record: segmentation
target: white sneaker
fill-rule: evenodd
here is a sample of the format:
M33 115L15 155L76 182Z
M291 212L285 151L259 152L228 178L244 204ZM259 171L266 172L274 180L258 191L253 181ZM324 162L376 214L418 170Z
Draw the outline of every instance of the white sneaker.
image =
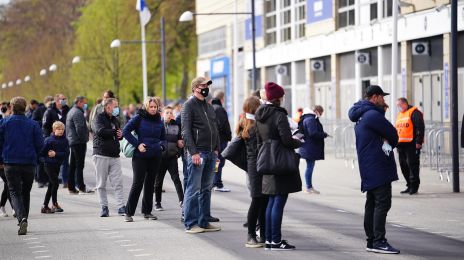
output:
M307 188L305 192L311 194L320 194L320 192L313 188L309 188L308 190Z
M223 187L221 188L216 187L215 186L214 191L223 192L229 192L232 190Z
M0 216L3 217L8 217L8 214L6 212L5 207L0 207Z

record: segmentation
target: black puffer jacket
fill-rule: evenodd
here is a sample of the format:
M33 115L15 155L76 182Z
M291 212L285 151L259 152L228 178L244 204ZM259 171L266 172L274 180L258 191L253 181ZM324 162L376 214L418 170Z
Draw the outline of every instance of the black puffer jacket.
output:
M271 104L267 104L261 106L256 112L258 148L260 148L262 143L270 139L282 141L282 145L291 149L295 149L301 146L301 142L292 138L292 136L287 116L287 112L284 108L275 106ZM272 175L263 175L262 190L263 194L275 195L278 194L287 194L302 191L302 182L299 174L291 174L278 176Z
M57 108L55 102L52 102L50 106L45 112L43 116L42 123L42 128L44 136L45 137L49 137L52 132L52 126L54 122L59 121L66 125L66 119L69 108L67 105L63 106L61 111Z
M181 132L180 127L177 123L176 120L172 119L168 123L164 122L165 134L166 141L167 143L167 147L163 152L162 154L163 158L167 158L178 157L180 154L180 148L178 148L177 144L178 140L181 140Z
M249 180L249 185L250 195L252 198L259 197L263 197L262 190L262 186L263 176L257 172L257 161L258 147L257 149L258 143L256 133L256 129L257 128L253 127L249 129L249 138L244 139L246 147L247 157L247 173Z
M120 149L119 139L118 138L116 132L120 128L120 124L118 118L113 116L108 115L106 112L101 112L103 113L98 114L93 122L92 130L93 129L95 130L94 134L93 143L93 155L98 155L110 157L119 157Z
M216 114L218 131L221 144L226 142L231 141L232 137L230 124L228 118L228 116L227 112L222 105L221 101L218 99L212 99L211 103Z

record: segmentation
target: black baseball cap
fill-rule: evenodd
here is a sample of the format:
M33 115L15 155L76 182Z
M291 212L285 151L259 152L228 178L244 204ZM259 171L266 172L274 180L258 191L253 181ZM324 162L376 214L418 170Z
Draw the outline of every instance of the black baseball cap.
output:
M383 91L381 87L376 85L371 85L367 87L365 94L366 97L370 97L374 95L379 95L386 96L390 94Z

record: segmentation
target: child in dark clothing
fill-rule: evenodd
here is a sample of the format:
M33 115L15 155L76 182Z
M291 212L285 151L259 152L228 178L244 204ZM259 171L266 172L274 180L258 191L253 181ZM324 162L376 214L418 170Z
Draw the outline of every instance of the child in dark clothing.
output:
M64 135L65 125L59 121L55 121L52 126L53 132L51 136L45 139L44 145L42 149L40 154L44 159L44 165L45 171L49 178L49 183L41 213L48 214L58 212L64 212L57 202L57 191L59 186L58 177L60 171L60 167L63 162L68 156L69 150L69 146L68 141ZM52 199L52 208L49 208L48 205L51 197Z

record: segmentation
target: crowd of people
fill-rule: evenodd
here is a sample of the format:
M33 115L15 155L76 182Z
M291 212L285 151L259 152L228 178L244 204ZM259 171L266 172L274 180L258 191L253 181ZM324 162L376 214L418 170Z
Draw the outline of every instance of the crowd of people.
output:
M216 90L211 99L209 91L212 81L204 77L196 77L191 84L192 96L182 104L163 105L159 97L148 97L141 105L130 105L123 109L112 91L108 90L89 112L87 97L78 96L70 109L63 94L45 97L43 104L31 99L28 105L24 98L17 97L1 105L0 140L1 155L0 176L5 184L0 203L0 214L7 216L5 205L9 199L19 226L18 235L27 234L31 190L34 178L40 187L48 186L40 213L47 214L65 211L58 202L59 183L72 194L97 192L101 210L100 217L110 217L107 193L107 180L113 186L118 215L122 215L125 222L133 222L140 196L143 190L141 212L146 220L157 220L152 211L162 211L162 197L164 177L168 171L175 187L185 232L191 234L220 231L222 227L211 223L220 221L211 215L211 191L229 192L221 180L226 158L247 172L247 185L251 199L247 215L247 230L246 247L270 250L291 250L296 248L283 238L281 228L284 210L289 194L301 191L303 186L299 170L300 157L306 161L305 180L305 192L316 195L321 193L313 187L312 178L316 160L324 160L324 139L329 137L319 120L325 109L319 105L301 110L295 121L281 105L286 91L278 84L270 82L245 100L233 140L227 112L224 108L224 92ZM399 117L394 127L384 116L386 107L383 97L387 94L378 86L369 86L364 99L354 104L349 113L349 118L356 123L355 131L361 178L361 191L366 193L364 224L367 240L367 251L381 253L399 253L385 238L386 217L391 205L391 182L398 180L396 165L392 149L398 147L401 169L407 182L407 189L401 193L417 194L419 187L419 157L424 131L422 114L404 98L398 99ZM93 143L92 157L96 179L96 189L89 188L84 181L85 158L90 135ZM131 158L133 177L129 195L124 194L120 154ZM183 182L180 178L178 161L180 157L182 161Z

